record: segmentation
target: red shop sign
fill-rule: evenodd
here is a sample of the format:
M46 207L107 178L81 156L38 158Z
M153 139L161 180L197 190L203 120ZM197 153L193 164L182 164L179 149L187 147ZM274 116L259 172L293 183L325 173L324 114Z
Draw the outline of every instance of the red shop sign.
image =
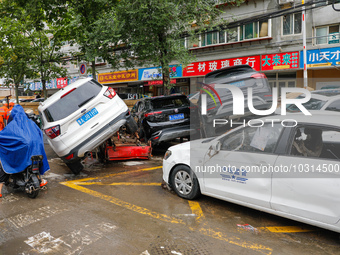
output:
M247 64L257 71L260 71L260 55L256 55L258 56L251 56L235 58L217 60L207 61L195 62L188 65L187 67L183 69L183 76L200 76L205 75L210 72L221 69L222 68L234 66L239 65Z
M62 77L64 78L59 78L55 79L57 80L57 88L63 88L67 86L68 85L68 81L67 77Z
M147 86L162 85L163 85L163 80L151 80L153 81L149 81L144 85ZM170 82L170 84L176 84L176 79L171 79Z
M290 69L299 68L299 53L297 50L296 52L292 52L280 53L272 54L262 55L261 60L261 65L262 71L271 70L286 69Z

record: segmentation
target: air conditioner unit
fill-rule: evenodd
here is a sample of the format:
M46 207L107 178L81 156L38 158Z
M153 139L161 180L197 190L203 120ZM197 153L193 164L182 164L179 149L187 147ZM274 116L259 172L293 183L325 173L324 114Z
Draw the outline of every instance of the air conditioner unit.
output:
M285 4L292 3L295 1L293 0L279 0L279 5L284 5Z

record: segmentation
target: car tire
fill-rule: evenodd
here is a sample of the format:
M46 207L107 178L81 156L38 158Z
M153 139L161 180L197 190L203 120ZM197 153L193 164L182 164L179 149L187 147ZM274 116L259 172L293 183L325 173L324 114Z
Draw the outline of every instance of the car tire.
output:
M80 161L75 161L77 162L67 163L66 164L72 172L76 175L77 175L82 171L84 167Z
M180 165L175 167L170 176L170 178L171 186L178 196L185 199L195 199L201 194L199 184L196 176L191 169L187 166L183 165Z

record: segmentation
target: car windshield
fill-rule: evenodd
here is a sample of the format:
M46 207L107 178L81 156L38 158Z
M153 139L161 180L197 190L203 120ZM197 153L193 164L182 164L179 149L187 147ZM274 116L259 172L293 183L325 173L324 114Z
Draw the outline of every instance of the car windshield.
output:
M176 97L172 98L162 98L156 99L151 101L152 108L153 110L171 108L184 107L189 106L189 102L187 98L185 97Z
M326 91L321 91L313 92L311 93L321 95L329 97L333 96L340 95L340 90L324 90Z
M90 101L97 96L100 91L101 91L102 85L94 81L89 81L81 86L72 91L72 92L61 98L53 104L43 111L48 122L57 121L64 118L68 116L77 110L85 104Z
M232 68L224 70L220 70L215 73L216 72L213 72L209 74L206 75L204 81L207 84L209 84L213 82L217 82L218 80L228 78L234 76L241 75L245 73L252 72L254 71L251 67L243 66L244 67Z
M308 102L301 104L308 110L320 110L326 102L326 101L321 100L313 98L311 98ZM287 109L288 112L296 112L301 110L294 104L290 104L292 105L288 105L286 109ZM298 98L304 98L303 96L299 96Z

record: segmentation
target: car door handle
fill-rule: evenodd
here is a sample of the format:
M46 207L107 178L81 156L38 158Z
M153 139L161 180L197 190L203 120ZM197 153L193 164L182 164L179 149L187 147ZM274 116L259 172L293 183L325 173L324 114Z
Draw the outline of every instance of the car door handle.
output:
M86 112L86 109L83 109L81 112L82 114Z

